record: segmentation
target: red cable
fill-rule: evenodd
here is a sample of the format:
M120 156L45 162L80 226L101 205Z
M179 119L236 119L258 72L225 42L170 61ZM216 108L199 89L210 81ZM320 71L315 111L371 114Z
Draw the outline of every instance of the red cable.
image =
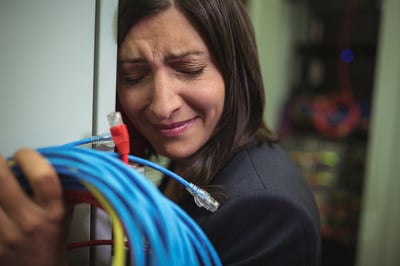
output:
M128 164L128 158L130 151L130 139L128 130L126 125L123 121L123 120L121 112L117 111L116 112L112 112L107 116L109 123L110 127L110 131L113 141L115 145L115 150L120 154L121 160L127 164Z
M338 64L339 83L340 89L332 95L316 98L312 105L313 113L312 121L317 130L326 135L334 138L347 136L358 124L360 116L360 107L353 97L351 84L349 76L348 66L339 55ZM354 14L354 3L350 3L347 7L345 17L343 21L339 43L339 49L341 50L349 46ZM346 109L345 118L341 119L340 122L331 121L333 117L338 115L341 110Z
M86 240L88 241L83 241L73 242L68 244L67 247L68 250L74 249L91 246L105 245L109 245L113 246L114 245L114 241L112 240ZM125 246L129 248L129 244L126 240L125 242Z
M110 130L115 147L116 151L121 155L121 159L124 163L128 164L128 158L130 151L130 142L128 130L126 125L122 121L122 120L118 113L117 116L111 118L112 122L112 127L111 125ZM87 203L95 206L101 209L104 209L100 204L90 192L85 190L71 190L73 189L64 191L65 198L69 204L74 204ZM67 249L72 249L84 247L88 246L101 245L113 245L114 240L110 239L111 240L93 240L81 241L67 244ZM124 245L128 246L127 241Z
M68 203L76 205L77 204L83 203L87 203L91 205L95 206L101 209L103 209L102 207L96 199L90 193L90 192L83 190L65 190L64 193L66 199Z
M103 209L101 205L99 203L88 191L82 190L74 190L70 189L72 190L66 190L64 191L65 199L66 199L68 203L72 204L89 203L87 204L93 205L101 209ZM114 241L110 239L111 240L88 240L75 242L67 244L67 249L71 250L72 249L80 248L89 246L104 245L114 245ZM128 242L125 242L125 246L129 247L128 246Z
M111 127L110 130L113 141L114 141L116 150L120 155L123 162L128 163L128 156L130 152L130 145L129 134L127 128L125 124L122 124Z

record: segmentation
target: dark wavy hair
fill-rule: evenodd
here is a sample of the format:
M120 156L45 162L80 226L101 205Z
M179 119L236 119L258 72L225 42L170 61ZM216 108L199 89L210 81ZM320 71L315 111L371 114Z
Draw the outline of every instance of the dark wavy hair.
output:
M206 186L226 162L237 152L244 147L252 143L257 139L261 141L275 141L275 136L266 126L263 119L265 96L254 32L253 28L244 5L241 0L120 0L118 22L118 44L121 44L132 26L146 17L156 14L173 6L180 10L199 32L204 40L222 75L225 83L225 103L222 115L215 132L211 138L193 157L194 162L189 169L185 169L184 177L190 181L200 186ZM133 125L129 125L130 131L134 136L133 143L133 151L139 147L144 148L148 157L154 150L150 144L134 129Z

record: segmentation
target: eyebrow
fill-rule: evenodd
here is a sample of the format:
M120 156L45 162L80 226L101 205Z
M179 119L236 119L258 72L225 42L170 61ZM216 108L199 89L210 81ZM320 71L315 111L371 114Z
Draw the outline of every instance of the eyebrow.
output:
M145 63L146 61L145 59L141 58L127 58L129 59L118 60L117 64L118 63L119 64L123 64L127 63L131 64L140 63Z
M165 61L172 61L177 60L190 56L194 55L195 56L200 56L205 54L205 52L201 51L187 51L189 52L184 52L176 54L171 53L165 56ZM144 63L148 62L143 58L139 57L135 58L130 58L119 60L118 59L118 64L122 64L126 63L131 64L140 63Z
M165 58L166 61L171 61L184 58L190 56L194 55L196 56L200 56L204 54L204 52L202 51L187 51L189 52L185 52L177 54L168 54Z

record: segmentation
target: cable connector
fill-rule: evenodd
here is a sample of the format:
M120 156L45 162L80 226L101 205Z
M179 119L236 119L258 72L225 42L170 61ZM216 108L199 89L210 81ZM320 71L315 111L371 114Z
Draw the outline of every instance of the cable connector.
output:
M97 145L102 144L108 147L113 147L115 146L111 135L110 133L101 133L103 134L96 135L91 137L91 143L95 144Z
M63 145L61 146L66 147L70 147L83 145L88 144L93 144L97 145L102 144L106 146L111 148L114 147L114 144L110 133L104 133L102 134L93 136L86 138L80 139L76 141L70 142Z
M205 208L211 212L215 212L218 208L220 204L219 203L219 202L214 199L208 192L203 189L199 188L199 187L192 183L191 184L190 182L189 187L186 187L187 191L194 197L194 200L197 206Z
M122 160L126 163L128 163L128 156L130 151L130 147L129 134L126 126L123 122L122 117L120 112L112 112L107 116L110 127L110 131L117 151L120 155Z

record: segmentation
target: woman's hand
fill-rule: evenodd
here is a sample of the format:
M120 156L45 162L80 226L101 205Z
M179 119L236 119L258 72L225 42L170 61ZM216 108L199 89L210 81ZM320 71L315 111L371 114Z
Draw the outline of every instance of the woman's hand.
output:
M31 186L33 193L33 197L29 197L22 188L12 172L3 156L0 156L0 259L1 265L52 265L66 265L65 249L65 245L67 234L68 217L63 198L63 191L57 174L51 165L39 154L35 151L30 149L21 149L14 154L14 162L19 165Z

